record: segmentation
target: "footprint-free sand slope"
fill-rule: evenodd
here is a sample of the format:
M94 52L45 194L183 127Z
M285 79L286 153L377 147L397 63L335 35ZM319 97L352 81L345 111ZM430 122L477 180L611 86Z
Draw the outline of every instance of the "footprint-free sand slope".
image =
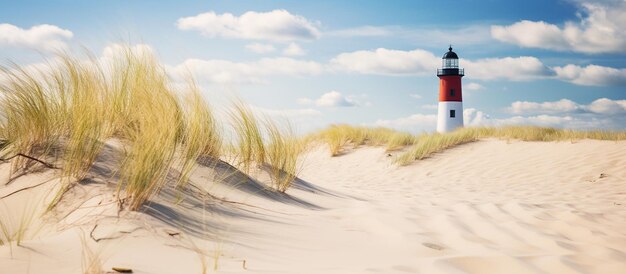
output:
M203 257L209 273L217 262L219 272L226 273L625 273L626 267L626 143L605 141L535 142L485 140L451 149L405 167L397 167L381 148L363 147L332 158L323 147L307 153L297 184L284 195L272 193L225 165L203 165L191 176L195 186L183 193L167 188L140 212L118 212L111 186L104 183L83 184L73 189L55 216L46 218L46 225L19 247L0 246L0 273L81 273L81 253L88 249L97 253L105 269L117 266L132 268L137 273L201 273ZM50 172L25 176L0 189L0 197L48 176ZM2 199L5 206L18 207L52 182ZM208 189L212 195L228 200L218 201L199 190Z

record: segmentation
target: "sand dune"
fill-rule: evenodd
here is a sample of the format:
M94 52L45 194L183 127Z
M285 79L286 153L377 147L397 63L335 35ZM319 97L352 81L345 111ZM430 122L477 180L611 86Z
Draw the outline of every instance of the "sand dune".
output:
M115 266L132 268L135 273L201 273L203 259L211 273L216 262L218 272L229 273L626 273L626 142L593 141L563 142L533 142L485 140L453 148L405 167L395 166L382 148L363 147L332 158L324 147L307 153L297 184L284 195L265 190L263 185L238 172L227 164L206 162L192 174L193 186L181 193L166 187L158 197L139 212L119 212L113 192L115 186L107 182L113 171L111 157L100 158L89 181L72 189L57 210L43 219L36 217L32 224L42 229L31 231L20 247L0 246L0 273L82 273L85 249L93 251L108 271ZM0 199L0 207L11 210L33 204L35 197L45 197L55 185L53 170L23 176L0 188L0 198L26 186L53 179L39 186ZM115 155L115 147L106 147L104 155ZM8 173L8 164L3 164L2 174Z

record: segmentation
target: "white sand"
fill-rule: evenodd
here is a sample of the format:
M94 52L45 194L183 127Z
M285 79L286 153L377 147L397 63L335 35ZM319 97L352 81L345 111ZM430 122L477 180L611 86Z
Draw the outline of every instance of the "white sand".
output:
M113 166L105 156L98 164L100 177L95 177L92 184L80 185L72 189L53 216L35 220L42 229L33 233L17 247L0 246L0 273L82 273L81 258L86 247L97 253L106 271L115 266L132 268L135 273L201 273L201 256L206 261L208 272L212 272L216 260L220 273L626 273L626 142L592 141L545 143L489 140L461 146L405 167L394 166L381 148L361 148L332 159L323 148L308 153L298 184L284 196L264 191L261 186L247 183L245 178L224 166L218 166L219 174L206 167L199 168L191 178L199 187L210 190L212 194L238 203L218 202L192 188L180 203L173 204L180 195L168 188L140 213L122 211L118 214L111 185L107 185L106 167ZM56 181L0 199L0 208L25 208L22 204L33 204L32 198L47 194ZM55 175L50 171L21 177L7 186L0 186L0 197L26 186L36 184ZM225 178L232 186L212 183L216 177ZM9 170L6 163L0 167L3 175Z

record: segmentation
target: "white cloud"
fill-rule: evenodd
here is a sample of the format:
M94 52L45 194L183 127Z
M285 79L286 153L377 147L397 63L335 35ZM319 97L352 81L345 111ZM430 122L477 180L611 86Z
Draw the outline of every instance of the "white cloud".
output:
M514 114L537 113L558 113L573 112L581 109L581 106L574 102L570 100L566 99L560 99L562 100L551 102L540 102L542 103L523 101L519 101L513 102L509 108L509 111Z
M529 116L521 116L521 115L505 118L491 118L483 112L472 109L468 109L464 114L465 126L496 126L519 125L529 125L547 127L577 129L581 130L602 129L623 129L626 125L626 118L619 116L608 116L593 114L580 114L572 113L564 115L556 115L544 114Z
M344 29L337 30L325 32L324 35L332 36L345 37L370 37L391 36L397 33L402 28L391 26L359 26L359 27Z
M323 113L317 110L309 108L297 109L271 109L258 107L254 106L250 106L254 111L274 117L295 117L293 116L302 117L314 117L319 116Z
M606 129L623 130L626 126L626 100L614 100L606 98L600 98L588 104L580 104L568 99L562 99L557 101L537 102L518 101L513 103L506 109L516 116L500 118L492 118L484 112L471 108L465 109L464 114L465 126L494 126L517 125L530 125L561 128L565 128L585 130L596 129Z
M553 69L556 73L558 79L580 85L595 86L626 86L626 69L619 69L595 65L589 65L585 67L570 64L562 67L553 67Z
M116 60L124 57L129 51L135 54L141 55L146 54L150 55L154 53L151 47L145 44L128 45L118 44L108 44L103 50L100 56L93 60L86 58L89 56L76 56L78 62L89 67L93 65L93 61L97 61L104 74L109 74ZM26 73L31 76L35 77L41 81L47 81L46 77L51 73L65 66L63 58L56 56L52 56L44 61L23 65L19 65L19 69L13 66L9 67L7 73L0 73L0 84L8 83L9 75L15 75L19 78L22 73Z
M104 49L102 53L101 60L109 61L117 58L121 58L125 56L129 51L135 54L140 55L152 55L155 53L153 48L147 44L143 44L127 45L115 43L107 45Z
M332 91L322 95L319 99L315 100L315 104L318 106L325 107L350 107L355 106L355 103L350 101L349 99L345 97L340 93L336 91Z
M300 47L297 43L292 42L283 50L283 54L289 56L301 56L306 54L306 51Z
M274 46L270 44L254 43L253 43L245 46L246 49L256 53L263 54L274 52L276 50Z
M466 84L464 89L473 91L478 90L480 90L484 88L483 86L477 83L472 83L474 82Z
M363 104L355 100L354 96L344 96L339 92L335 91L331 91L320 96L320 98L316 99L302 98L298 99L298 103L304 105L314 105L320 107L350 107L359 106L363 105Z
M536 22L524 20L509 26L492 26L491 33L494 38L501 41L512 43L527 47L544 47L554 49L564 49L566 42L562 36L561 31L556 25L546 23L542 21Z
M485 126L490 118L487 114L474 108L468 108L464 110L463 114L464 122L465 126Z
M490 58L480 59L473 61L464 59L460 60L460 66L465 68L466 76L473 79L491 80L500 79L505 79L515 81L521 81L545 78L553 74L554 73L538 59L534 57L526 56L522 56L520 57Z
M456 26L450 26L444 29L438 29L433 27L413 28L409 28L401 26L373 26L368 25L351 28L328 31L323 33L324 36L328 36L344 38L366 37L392 37L397 40L399 39L408 40L415 44L438 46L445 45L451 42L457 41L461 42L465 45L476 44L482 44L492 40L490 33L490 27L486 25Z
M282 57L280 58L264 58L254 62L235 62L227 60L213 60L187 59L183 63L169 69L175 76L182 75L188 71L192 73L199 81L211 83L226 84L242 84L263 83L267 82L266 77L277 75L298 76L307 76L321 74L325 68L318 62L297 60L289 58Z
M418 94L410 94L409 96L412 98L417 99L418 99L418 100L422 98L422 96Z
M586 130L595 129L612 129L623 130L626 126L626 100L613 100L605 98L600 98L587 105L579 104L567 99L551 102L514 102L509 109L516 115L511 117L495 118L480 110L473 108L466 108L463 113L465 126L491 126L526 125ZM387 120L382 119L375 122L375 125L414 132L425 131L433 132L436 127L437 115L415 114L410 116Z
M525 116L516 116L508 118L502 119L498 119L494 120L496 125L531 125L549 127L566 127L574 122L578 122L570 115L565 116L561 116L549 115L542 114L542 115L523 117Z
M319 118L324 114L318 110L310 108L296 108L278 109L261 107L253 105L248 105L257 117L268 117L281 127L289 127L297 134L301 134L306 132L310 132L315 129L323 127L323 120ZM234 134L231 129L227 129L226 134ZM228 116L224 117L224 121L228 121Z
M424 104L426 105L422 105L421 108L431 110L436 110L438 109L438 105L436 104Z
M601 98L592 102L588 105L580 104L567 99L562 99L558 101L546 102L539 102L517 101L512 103L508 110L514 114L548 114L571 113L588 113L605 115L626 114L626 100L613 100L606 98Z
M580 22L565 22L563 27L541 21L533 21L523 20L508 26L501 26L495 25L491 27L491 34L493 38L501 41L518 45L523 47L540 48L556 50L589 53L622 52L626 47L626 5L626 1L609 1L593 3L589 1L582 1L581 6L583 16L579 14Z
M23 47L48 51L63 50L67 48L67 41L73 37L73 33L70 31L54 25L45 24L33 26L29 29L25 29L9 24L0 24L0 46L6 46Z
M434 75L441 62L441 58L425 50L417 49L411 51L393 50L381 48L371 51L364 50L340 54L331 60L331 66L338 70L368 74L399 76L410 75ZM459 64L466 69L467 76L476 79L488 80L503 79L518 81L546 78L555 74L537 58L528 56L520 57L490 58L473 60L462 59ZM477 87L475 83L472 87Z
M434 74L441 59L429 52L424 50L418 49L410 51L392 50L381 48L371 51L364 50L340 54L330 61L337 69L352 72L356 72L366 74L393 75L397 76L402 75L419 75Z
M427 114L414 114L409 116L395 119L380 119L375 122L374 125L377 126L392 128L399 130L414 132L427 131L432 131L436 127L437 119L437 115L433 114L425 115Z
M626 114L626 100L613 100L605 98L601 98L594 101L590 104L585 107L588 111L595 113L611 115L618 114Z
M265 40L282 42L296 40L309 40L318 38L320 35L315 23L299 15L292 14L285 10L274 10L269 12L260 12L248 11L240 16L236 16L230 13L218 14L212 11L193 16L180 18L176 24L179 29L184 30L196 30L209 37L221 37L242 39Z

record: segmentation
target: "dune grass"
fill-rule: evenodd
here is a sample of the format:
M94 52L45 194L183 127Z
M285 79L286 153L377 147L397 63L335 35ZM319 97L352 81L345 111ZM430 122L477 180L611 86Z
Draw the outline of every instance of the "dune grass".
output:
M183 125L183 117L181 107L176 96L169 86L168 79L164 70L153 56L140 55L132 55L128 62L127 78L130 79L127 99L131 102L132 108L128 111L127 126L123 128L123 134L130 142L129 151L122 165L120 175L121 183L117 185L124 188L126 195L130 200L129 206L131 210L139 209L144 202L159 191L164 183L174 159L176 150L179 144Z
M416 137L409 133L401 132L394 132L393 134L389 135L389 136L386 143L386 150L389 151L393 151L401 149L407 146L413 145L417 141Z
M80 236L81 245L82 249L81 263L82 273L87 274L100 274L104 273L103 263L101 258L101 254L97 251L92 250L89 246L88 239L83 232Z
M507 126L494 128L480 127L474 128L472 127L459 129L450 133L442 134L435 133L422 135L417 138L417 142L407 151L395 158L395 163L402 165L407 165L416 160L422 159L448 148L486 138L512 139L526 141L542 141L546 142L555 141L574 141L582 139L609 140L626 140L626 131L579 131L567 129L560 129L530 126Z
M104 73L100 65L96 61L84 62L66 55L62 55L60 64L51 73L51 78L57 91L60 108L59 110L62 120L58 122L63 130L62 134L65 147L63 158L64 162L62 172L61 187L48 208L54 207L73 181L80 181L84 178L103 146L104 132L102 117L106 115L104 107L108 91L108 87L104 78Z
M268 119L265 123L269 142L266 147L267 163L269 166L269 172L274 188L280 192L285 192L291 185L297 175L298 169L298 159L303 150L302 144L295 135L290 124L280 127L273 121Z
M234 102L230 113L231 121L235 135L237 140L233 147L238 159L237 164L245 173L249 174L253 165L263 166L266 160L266 147L263 139L263 135L261 125L249 106L239 99Z
M236 141L224 147L219 123L191 77L185 91L174 87L164 68L150 51L135 49L129 46L120 46L116 55L103 60L88 54L86 59L61 53L36 69L13 64L0 68L0 115L1 153L5 155L21 153L38 158L61 162L61 188L49 207L53 208L62 198L66 190L86 177L105 143L112 138L121 139L126 153L119 167L118 197L132 210L136 210L165 184L169 175L178 174L176 186L184 187L199 157L219 158L229 146L239 161L238 167L249 173L252 166L264 167L269 160L273 185L280 191L285 191L295 176L295 162L301 149L291 131L260 122L249 107L241 101L236 102L230 112ZM25 170L36 162L21 158L12 161L13 170ZM181 173L170 173L172 168L178 168Z
M222 138L218 123L209 107L201 95L198 86L190 79L188 93L184 99L185 106L184 111L184 122L180 154L180 169L181 175L177 184L179 188L184 186L188 180L189 175L197 164L196 160L200 157L209 157L217 159L221 156L222 150Z
M63 130L62 124L64 112L59 99L63 96L55 97L55 93L50 91L51 87L45 80L46 73L40 70L24 68L15 64L0 67L0 72L5 80L0 83L0 90L2 97L0 104L2 111L2 121L3 137L6 144L4 151L8 153L23 153L37 158L47 154L59 138ZM12 170L25 169L33 162L24 159L16 159L12 164Z
M416 160L423 159L433 154L455 146L487 138L512 139L526 141L573 141L583 139L610 140L626 140L626 131L605 131L601 130L587 131L530 126L479 127L462 128L450 133L442 134L437 133L416 135L384 128L370 128L345 125L333 125L323 130L311 134L304 139L308 142L320 141L328 145L332 157L341 153L343 148L349 145L356 147L361 145L386 146L386 151L400 150L408 147L408 149L395 158L394 163L401 165L407 165Z
M235 165L248 175L253 176L252 167L255 166L267 171L270 177L272 187L279 192L284 192L289 188L296 177L298 169L298 160L305 149L302 142L295 134L288 120L283 124L278 124L273 120L266 117L260 120L252 109L241 100L235 100L230 113L231 123L235 136L236 142L229 145L231 154L235 154Z
M3 117L2 122L3 134L7 144L2 151L6 153L22 153L36 157L44 157L50 152L53 145L63 146L62 182L79 181L84 177L110 134L117 134L131 141L130 152L125 159L121 175L125 191L132 199L131 208L135 209L156 190L164 177L173 157L173 153L180 138L181 107L173 91L169 88L166 74L152 56L138 54L129 49L116 61L120 65L103 68L101 63L95 58L80 59L61 54L47 63L47 67L38 70L28 69L15 65L2 68L3 77L8 80L1 86L2 98L1 104ZM13 162L16 168L25 168L29 163L19 158ZM57 202L68 187L67 182L63 185L52 206Z
M35 201L31 203L25 204L18 208L13 207L9 208L6 204L3 203L0 209L0 246L4 245L8 245L12 255L13 242L17 246L21 245L23 241L32 237L38 233L40 227L33 225L41 214L40 209L41 204L38 200L39 197L32 197Z
M362 145L381 146L386 146L386 150L389 151L400 149L405 146L413 144L416 140L414 136L408 133L396 131L391 129L383 128L376 128L358 127L347 125L333 125L321 131L305 137L309 142L314 141L320 141L327 144L330 150L331 156L335 156L339 155L344 147L350 145L354 148Z
M415 160L420 160L433 154L455 146L475 141L479 139L482 135L482 131L479 129L471 129L465 129L459 130L446 134L425 134L418 137L416 143L407 151L401 154L395 158L394 163L401 165L407 165Z

